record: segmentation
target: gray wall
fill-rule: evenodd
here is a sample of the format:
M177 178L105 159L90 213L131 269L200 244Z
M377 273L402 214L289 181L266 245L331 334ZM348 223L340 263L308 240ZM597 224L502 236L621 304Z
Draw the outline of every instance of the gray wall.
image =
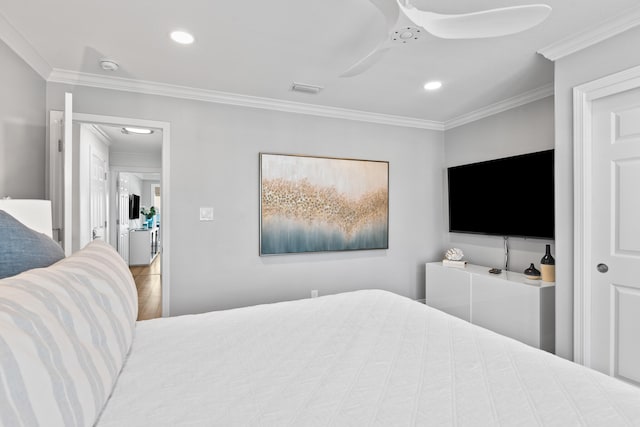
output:
M445 167L454 166L550 149L554 148L554 104L553 97L549 97L461 126L445 131ZM446 247L457 247L463 250L468 261L475 264L504 268L504 242L501 236L482 236L447 232ZM537 239L509 238L510 254L510 270L522 271L533 262L539 267L540 260L544 254L545 244L552 244L552 253L554 253L553 241ZM445 222L442 229L448 231L446 190L445 200L442 206ZM494 189L498 196L501 189ZM532 189L521 189L524 193Z
M0 42L0 197L25 198L42 199L45 195L45 133L46 129L45 110L45 81L4 43Z
M640 28L636 28L557 61L555 65L556 174L556 270L558 286L556 290L556 353L568 359L573 359L573 173L573 102L572 89L576 86L627 69L640 65L640 49L636 48L640 43Z
M442 206L443 191L442 170L444 155L442 132L413 129L263 110L81 87L47 84L47 109L62 109L64 90L74 92L74 111L171 122L171 186L171 314L197 312L308 297L312 289L319 289L320 295L366 288L381 288L414 298L424 298L424 262L438 259L443 245ZM260 152L290 153L390 161L390 250L258 257L259 217L258 156ZM214 206L216 219L212 222L199 222L198 215L199 206Z

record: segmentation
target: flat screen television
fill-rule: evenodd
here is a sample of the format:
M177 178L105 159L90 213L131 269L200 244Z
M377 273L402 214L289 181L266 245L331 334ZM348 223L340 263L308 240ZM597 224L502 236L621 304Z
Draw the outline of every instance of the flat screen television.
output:
M539 152L453 167L448 168L449 232L550 239L554 239L554 149Z
M138 219L140 215L140 196L135 194L130 194L129 197L129 219Z

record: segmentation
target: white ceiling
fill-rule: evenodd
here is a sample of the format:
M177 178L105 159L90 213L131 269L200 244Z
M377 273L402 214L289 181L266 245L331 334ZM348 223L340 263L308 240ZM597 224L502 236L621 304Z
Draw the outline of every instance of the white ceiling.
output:
M113 126L92 124L94 127L107 138L110 152L136 153L148 155L153 155L160 156L162 148L162 130L154 130L154 133L148 135L136 134L126 134L122 133L122 126Z
M135 176L142 180L156 181L160 181L161 179L161 174L159 173L130 173L130 174Z
M444 122L489 105L553 83L553 64L536 52L552 43L581 31L592 29L607 19L621 15L638 4L638 0L447 0L411 0L416 7L442 13L457 13L543 1L553 7L551 17L539 26L517 35L481 40L446 40L428 37L423 41L394 49L369 71L351 78L339 78L339 74L373 49L385 37L384 18L368 0L245 0L241 1L193 0L178 2L151 0L65 0L61 2L46 0L0 0L0 13L53 68L144 80L198 88ZM178 46L167 37L173 29L186 29L194 34L196 41L192 46ZM325 88L319 95L291 92L290 87L293 81L319 85ZM115 59L122 67L115 73L101 71L97 61L104 57ZM444 87L436 93L426 93L421 86L431 79L443 80Z

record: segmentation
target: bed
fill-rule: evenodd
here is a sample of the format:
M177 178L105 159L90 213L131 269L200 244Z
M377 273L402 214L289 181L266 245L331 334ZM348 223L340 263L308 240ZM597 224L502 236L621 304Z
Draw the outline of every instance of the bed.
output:
M79 252L46 268L34 269L0 281L0 421L2 425L97 426L407 426L415 425L442 426L575 426L640 426L640 389L468 323L404 297L380 290L370 290L215 312L136 322L137 304L135 286L124 262L109 245L95 241Z
M139 322L130 355L100 421L100 426L147 425L261 425L284 426L323 425L382 426L437 425L512 426L520 425L593 426L640 425L640 391L618 381L465 322L401 296L378 290L367 290L311 299L196 315Z

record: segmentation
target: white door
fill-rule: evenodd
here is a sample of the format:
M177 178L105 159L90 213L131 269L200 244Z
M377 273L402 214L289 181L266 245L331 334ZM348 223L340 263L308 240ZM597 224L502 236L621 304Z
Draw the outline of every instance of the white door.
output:
M72 139L73 131L72 94L65 92L65 104L64 113L52 111L50 119L49 179L48 195L52 202L54 239L60 242L67 257L72 251L72 173Z
M99 239L104 241L107 234L107 205L108 199L107 176L107 161L100 154L97 150L90 148L90 155L91 160L90 167L90 174L91 178L90 189L90 207L91 211L90 216L91 240Z
M590 155L591 161L591 232L589 261L585 264L591 269L588 278L591 305L590 312L589 363L591 367L624 380L640 384L640 87L594 100L592 104L592 146Z
M118 189L118 214L117 225L118 229L117 233L118 237L118 242L117 249L122 258L123 258L128 265L129 261L129 194L128 181L121 172L118 177L117 185Z
M49 152L48 185L46 194L46 198L52 201L52 223L53 229L52 238L63 247L63 201L63 163L64 113L60 111L50 111L49 124L50 135L49 142Z

